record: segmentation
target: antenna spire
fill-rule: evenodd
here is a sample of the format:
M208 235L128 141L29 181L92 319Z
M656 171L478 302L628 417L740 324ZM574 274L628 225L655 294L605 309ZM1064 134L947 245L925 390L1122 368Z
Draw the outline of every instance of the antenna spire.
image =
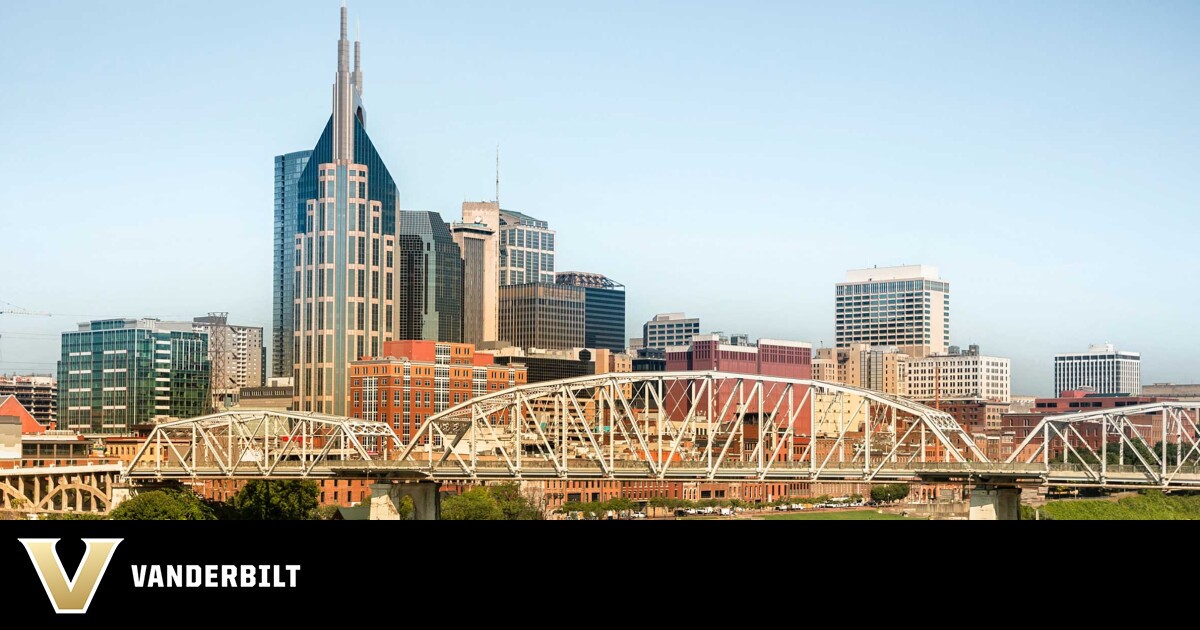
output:
M498 144L496 150L496 203L499 208L500 202L500 149Z

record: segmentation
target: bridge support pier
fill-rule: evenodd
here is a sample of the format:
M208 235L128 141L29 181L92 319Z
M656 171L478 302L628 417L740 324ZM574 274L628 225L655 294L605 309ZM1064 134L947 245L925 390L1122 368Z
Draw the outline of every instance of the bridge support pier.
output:
M1019 520L1021 490L1015 487L1011 487L982 484L972 489L970 505L969 520Z
M400 514L397 507L405 496L410 497L413 503L412 520L440 520L440 483L432 482L420 482L418 483L379 483L371 485L371 505L370 520L400 520Z

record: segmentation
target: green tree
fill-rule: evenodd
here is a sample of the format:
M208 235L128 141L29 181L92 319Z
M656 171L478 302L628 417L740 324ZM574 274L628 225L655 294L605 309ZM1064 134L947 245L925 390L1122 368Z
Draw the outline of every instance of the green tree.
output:
M492 496L496 500L504 514L504 520L542 520L544 516L540 508L531 500L522 493L518 482L507 482L498 485L490 486L488 490Z
M615 497L603 503L604 511L612 510L618 517L623 512L631 512L635 510L637 506L635 502L627 498L621 497Z
M497 501L486 488L477 487L458 495L449 497L442 501L441 516L442 520L503 520L506 515Z
M899 483L897 484L886 484L873 486L871 490L871 498L876 501L886 503L891 503L902 500L908 496L909 492L909 488L908 484Z
M216 520L216 516L212 508L204 502L193 491L180 489L164 489L140 493L123 502L111 512L110 517L114 520Z
M231 500L232 506L243 519L252 520L306 520L320 517L317 512L319 489L315 482L307 480L250 480Z
M70 521L83 520L105 520L104 516L100 514L85 512L68 512L62 513L45 514L41 516L39 520L66 520Z

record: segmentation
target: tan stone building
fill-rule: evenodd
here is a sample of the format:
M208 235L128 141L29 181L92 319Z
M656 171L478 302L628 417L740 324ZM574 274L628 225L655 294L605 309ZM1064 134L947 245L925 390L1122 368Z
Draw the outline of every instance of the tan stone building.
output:
M888 394L907 396L909 392L909 356L893 346L871 346L867 344L856 343L847 348L819 348L813 361L813 378L818 380L865 388Z

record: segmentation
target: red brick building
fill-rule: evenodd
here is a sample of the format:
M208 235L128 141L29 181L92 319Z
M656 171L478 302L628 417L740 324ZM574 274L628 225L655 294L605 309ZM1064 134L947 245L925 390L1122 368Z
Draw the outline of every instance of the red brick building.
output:
M1148 396L1132 396L1121 394L1098 394L1083 390L1069 390L1056 397L1035 399L1033 408L1027 413L1010 413L1001 415L1000 434L1011 434L1018 445L1034 430L1046 416L1112 409L1175 400L1171 398ZM1130 416L1130 421L1137 427L1140 435L1151 445L1162 440L1162 413L1153 413ZM1074 427L1085 443L1094 450L1101 449L1101 428L1098 424L1086 423ZM1061 447L1055 447L1050 454L1051 458L1061 455ZM1080 442L1078 438L1071 434L1072 443Z

